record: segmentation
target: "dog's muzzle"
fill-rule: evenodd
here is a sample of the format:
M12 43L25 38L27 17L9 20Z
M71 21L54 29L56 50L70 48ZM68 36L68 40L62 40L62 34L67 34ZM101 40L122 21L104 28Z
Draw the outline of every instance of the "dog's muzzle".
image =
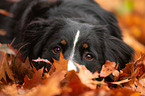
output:
M78 71L78 68L71 59L70 61L69 59L68 64L68 71L73 70Z

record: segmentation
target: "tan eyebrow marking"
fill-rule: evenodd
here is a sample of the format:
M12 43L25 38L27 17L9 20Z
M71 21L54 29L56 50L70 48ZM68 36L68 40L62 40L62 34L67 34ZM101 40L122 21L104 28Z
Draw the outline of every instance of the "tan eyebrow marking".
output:
M84 43L83 45L83 49L84 47L85 49L89 47L88 44Z
M63 39L62 41L61 39L61 44L66 45L66 41Z

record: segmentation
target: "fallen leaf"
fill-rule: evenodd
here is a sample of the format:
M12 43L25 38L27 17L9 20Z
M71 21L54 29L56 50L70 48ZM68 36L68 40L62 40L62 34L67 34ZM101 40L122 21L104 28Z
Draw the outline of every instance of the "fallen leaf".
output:
M139 92L131 90L132 89L122 88L117 88L115 89L116 88L112 89L110 93L111 93L111 96L141 96Z
M65 77L64 81L67 80L68 81L65 87L67 86L67 89L70 88L71 90L64 90L67 91L63 93L67 93L66 92L71 96L77 96L87 91L90 91L91 89L89 87L82 83L80 76L79 78L77 74L74 70L70 70L72 71L67 72L66 79Z
M2 92L5 94L7 94L3 96L18 96L18 92L17 88L15 84L12 85L9 85L2 89Z
M2 52L0 52L0 56L1 55L0 57L1 57L3 58L0 58L0 60L1 61L0 64L0 80L5 79L3 80L7 81L6 77L6 73L7 75L10 79L14 81L14 79L12 71L9 66L8 61L7 57L8 59L8 55L6 53Z
M129 82L131 79L126 79L124 80L123 80L115 82L109 82L112 84L117 84L117 85Z
M116 67L115 69L116 63L114 62L106 61L106 63L102 66L102 70L100 72L100 77L107 77L108 76L115 71Z
M15 80L16 83L21 84L24 82L24 79L26 75L30 78L32 78L32 77L34 73L34 71L29 61L29 60L28 56L25 61L26 62L22 62L19 58L17 58L14 56L10 56L9 61L11 70L12 70L14 74Z
M136 87L137 86L135 91L141 92L140 93L141 95L145 95L145 87L141 86L143 85L139 83L136 83Z
M145 78L144 78L140 80L139 79L139 83L144 87L145 87Z
M97 72L94 73L94 74L87 69L84 65L80 65L76 63L75 64L79 69L79 73L77 74L79 77L82 83L89 87L89 88L94 89L96 88L96 82L98 85L99 81L97 82L94 80L92 80L99 77L99 73Z
M64 75L67 73L64 71L60 71L62 72L55 72L49 77L50 78L46 80L48 80L46 84L44 85L40 85L40 84L35 87L32 89L28 91L27 92L27 93L20 95L18 96L51 96L60 95L61 94L60 81L64 79Z
M49 71L50 76L53 72L66 71L67 71L68 63L69 60L64 59L62 52L61 51L60 56L59 61L58 61L54 59L53 58L54 62L53 65L55 68L55 70L52 66L51 69Z
M30 89L34 87L36 87L41 84L43 84L42 73L43 75L43 69L39 69L38 72L34 66L33 69L35 73L34 73L32 78L30 78L26 75L25 75L23 87L26 89Z
M11 49L9 48L7 44L2 44L4 45L0 45L0 51L3 52L4 52L8 54L15 55L15 52Z
M61 94L60 81L63 80L66 73L66 71L62 71L60 72L56 72L51 75L52 76L48 78L48 83L45 85L41 85L43 86L38 87L36 94L36 95L33 96L49 96L60 95Z
M6 16L8 16L12 18L15 16L13 14L6 11L7 10L0 9L0 14L2 14Z
M1 36L5 36L7 32L3 29L0 29L0 34Z

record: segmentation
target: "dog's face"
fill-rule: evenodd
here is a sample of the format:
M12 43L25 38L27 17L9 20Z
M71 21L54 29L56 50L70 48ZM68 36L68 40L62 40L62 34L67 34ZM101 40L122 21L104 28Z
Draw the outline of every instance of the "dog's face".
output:
M31 57L37 58L39 57L50 60L52 62L53 62L53 58L57 60L59 60L60 52L62 52L64 56L65 59L69 59L70 61L68 67L72 69L72 65L69 65L73 62L75 62L84 65L92 72L99 71L106 60L108 60L116 62L120 62L120 65L122 69L125 65L124 61L125 62L129 62L126 58L131 56L131 55L127 53L130 51L130 47L127 45L121 40L115 37L110 35L107 30L108 30L106 26L94 25L84 23L80 23L67 19L63 19L65 20L56 20L52 22L55 24L49 23L53 25L47 25L48 21L44 21L42 25L41 26L45 27L40 30L43 34L36 45L34 47L33 52L33 56ZM48 69L50 68L50 64L47 64ZM41 64L42 68L43 64ZM73 69L77 69L76 67Z
M67 22L66 20L66 25L64 25L62 29L52 35L48 40L43 50L42 57L42 58L46 58L50 59L48 57L57 59L58 61L59 57L61 51L62 52L64 56L65 59L68 59L72 61L73 62L77 62L77 63L85 65L87 68L93 72L97 71L96 70L101 68L101 65L99 65L99 54L101 50L101 41L99 35L98 37L95 31L93 25L77 23L78 22L68 20ZM69 69L73 66L72 65L68 65Z

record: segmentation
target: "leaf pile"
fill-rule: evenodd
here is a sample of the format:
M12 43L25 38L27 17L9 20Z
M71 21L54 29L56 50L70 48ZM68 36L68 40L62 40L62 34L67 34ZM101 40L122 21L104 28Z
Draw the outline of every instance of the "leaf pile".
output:
M102 69L100 73L96 72L92 73L83 65L76 64L77 67L78 65L79 71L77 72L73 71L75 70L67 71L67 66L68 60L64 59L62 54L61 52L59 61L54 60L54 62L49 72L43 74L43 68L39 70L36 70L32 65L32 68L27 58L25 63L21 62L22 61L15 57L15 55L8 52L8 53L12 55L7 55L7 51L1 51L1 58L0 69L1 67L0 82L1 86L0 87L0 96L53 96L51 95L56 96L54 95L61 96L141 96L145 95L145 54L143 55L137 60L133 63L128 63L124 69L119 71L117 70L119 66L116 63L108 61L102 66ZM104 78L111 74L114 76L114 82L108 82L104 80L106 79L102 79L102 81L99 81L95 78L100 78L100 77ZM51 63L47 60L38 58L35 62L45 62L49 64ZM8 46L7 49L12 51ZM1 46L6 46L4 45L0 45ZM42 74L44 75L42 78Z

